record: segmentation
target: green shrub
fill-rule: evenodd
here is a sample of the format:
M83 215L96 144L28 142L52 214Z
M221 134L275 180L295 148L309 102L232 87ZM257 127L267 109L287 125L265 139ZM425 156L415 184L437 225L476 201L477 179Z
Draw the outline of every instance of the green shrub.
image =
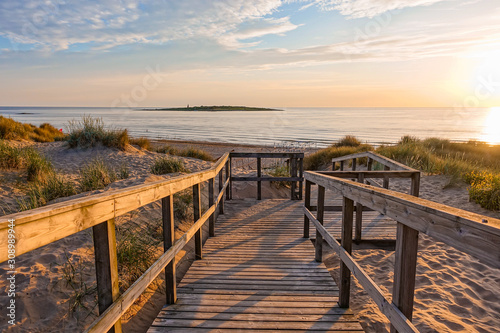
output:
M357 147L361 145L362 143L354 136L350 135L346 135L345 137L341 139L335 144L333 145L336 147Z
M53 173L54 169L51 162L45 157L41 155L37 152L33 150L28 150L24 153L27 155L27 181L43 181Z
M268 169L264 170L264 173L272 177L290 177L290 175L289 168L285 165L281 165L277 164L272 167ZM286 187L290 187L290 182L286 181L271 181L271 185L273 185L277 188Z
M177 149L176 149L169 145L163 145L165 146L161 146L154 149L155 152L160 153L168 154L173 155L177 155L178 153Z
M191 147L178 152L176 155L185 157L189 157L207 161L214 161L214 159L209 153L202 150Z
M79 181L80 188L82 192L95 190L104 188L108 185L116 180L117 178L115 171L113 169L107 162L100 158L96 158L89 163L80 170Z
M166 156L167 157L160 157L155 160L152 165L150 169L152 174L161 175L170 173L181 172L188 172L184 165L183 161L178 159Z
M174 218L179 221L186 221L192 218L192 213L193 215L192 209L193 199L192 192L188 190L185 190L174 194L173 204L174 206Z
M486 209L493 210L500 210L500 175L495 175L491 173L487 172L471 172L466 175L466 179L470 182L469 193L470 199L478 203L482 207Z
M59 175L54 172L52 172L47 175L43 181L35 181L29 185L27 194L28 198L24 199L17 199L18 203L22 211L37 208L45 205L50 201L58 198L70 196L76 194L75 188L71 182L66 180L63 176Z
M51 142L62 139L66 136L50 124L45 123L37 127L31 124L18 122L10 118L6 118L0 115L0 139L15 140L30 140L40 142Z
M78 147L84 148L93 147L100 143L105 146L124 149L129 142L128 131L119 129L106 129L102 118L94 118L90 115L86 115L79 120L74 120L70 121L68 126L69 132L67 139L69 146L73 148Z
M22 168L25 164L25 158L23 152L23 150L18 148L12 147L2 140L0 140L0 169L7 169L11 168L13 169Z
M352 154L362 152L374 150L372 146L366 144L362 144L361 146L355 147L348 146L344 147L340 147L332 146L318 151L305 157L304 160L304 168L307 170L318 170L331 164L331 160L334 158Z
M151 150L151 142L148 138L144 137L139 137L141 138L132 138L130 139L130 143L134 145L138 145L140 148L148 150Z

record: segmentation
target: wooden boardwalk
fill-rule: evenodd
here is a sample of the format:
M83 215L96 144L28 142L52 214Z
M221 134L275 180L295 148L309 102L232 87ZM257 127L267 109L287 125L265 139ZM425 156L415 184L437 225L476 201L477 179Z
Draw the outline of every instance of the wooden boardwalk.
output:
M363 332L350 310L337 307L338 288L323 263L317 263L314 259L314 248L310 240L302 238L303 224L302 202L286 200L266 200L258 201L253 200L234 200L226 203L226 214L219 216L216 228L216 236L206 240L202 260L195 261L178 286L178 303L163 308L148 332L219 332L252 331L335 332Z

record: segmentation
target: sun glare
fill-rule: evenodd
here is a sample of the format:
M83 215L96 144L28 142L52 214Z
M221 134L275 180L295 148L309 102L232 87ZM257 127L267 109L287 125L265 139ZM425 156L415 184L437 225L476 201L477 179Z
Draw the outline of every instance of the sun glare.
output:
M482 141L492 144L500 144L500 107L492 107L489 114L486 119L484 124L484 128L482 136Z

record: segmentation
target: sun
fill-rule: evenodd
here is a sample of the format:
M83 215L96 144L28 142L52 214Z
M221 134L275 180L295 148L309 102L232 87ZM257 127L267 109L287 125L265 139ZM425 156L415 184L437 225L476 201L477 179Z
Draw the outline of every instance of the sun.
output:
M489 114L486 119L484 125L483 134L482 132L481 140L491 144L500 144L500 107L492 107Z

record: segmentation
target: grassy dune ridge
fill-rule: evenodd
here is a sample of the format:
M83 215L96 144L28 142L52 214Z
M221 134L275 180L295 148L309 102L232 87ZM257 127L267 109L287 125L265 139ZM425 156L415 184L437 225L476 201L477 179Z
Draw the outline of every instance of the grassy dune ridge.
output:
M376 150L372 145L364 144L352 137L347 136L336 144L312 154L305 158L305 168L309 170L317 170L329 166L332 158L365 151L374 151L382 155L429 174L442 174L450 176L450 180L447 186L457 185L461 182L465 182L468 186L470 199L478 203L484 208L491 210L500 210L500 146L492 146L484 142L474 141L463 143L452 142L446 139L436 138L430 138L422 140L411 136L404 136L397 144L380 146Z

